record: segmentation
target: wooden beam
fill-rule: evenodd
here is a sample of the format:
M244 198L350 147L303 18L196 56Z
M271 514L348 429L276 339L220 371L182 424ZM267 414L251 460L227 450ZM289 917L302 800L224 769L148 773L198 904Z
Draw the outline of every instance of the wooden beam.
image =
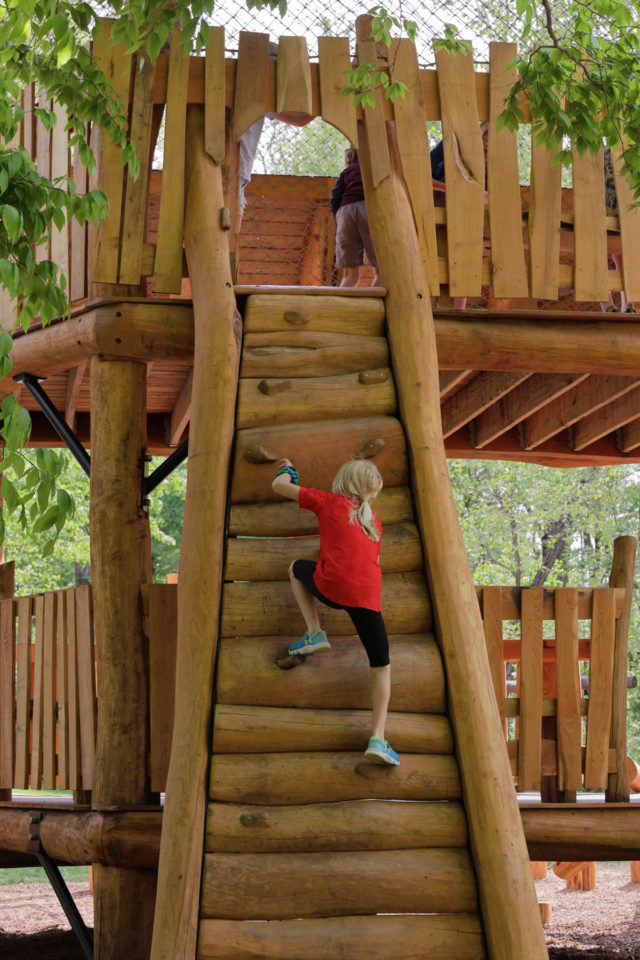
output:
M640 834L638 827L640 812L634 805L624 804L545 804L541 805L524 803L520 808L529 854L534 860L552 860L559 858L570 861L587 860L617 860L640 859Z
M625 598L620 617L616 619L613 677L613 701L611 723L611 737L610 746L616 750L616 773L609 774L606 798L608 802L627 802L629 798L629 777L626 760L627 718L627 697L628 639L630 616L633 597L634 576L637 545L637 538L630 536L620 536L614 542L614 551L609 582L610 587L625 588Z
M462 427L531 376L531 372L505 372L495 373L482 371L472 381L447 400L442 407L442 430L445 438Z
M534 449L546 440L575 423L582 418L598 410L635 387L638 381L636 377L616 376L592 376L587 381L577 385L526 419L523 426L523 445L526 450Z
M589 374L537 374L532 376L519 386L504 396L493 406L478 417L475 424L475 446L481 448L541 408L545 408L548 403L585 379Z
M546 466L565 467L613 465L622 463L637 462L638 457L621 454L616 445L615 437L610 434L581 451L575 451L569 446L567 430L563 435L553 437L531 450L523 449L520 438L518 427L514 428L480 449L474 446L470 434L470 430L466 426L445 440L445 447L448 458L456 459L507 460L534 463Z
M75 418L79 393L87 369L88 361L84 360L80 364L69 371L66 389L65 408L65 419L73 431L75 429Z
M636 418L640 415L640 383L623 396L602 407L597 411L580 420L574 427L573 440L573 447L578 451Z
M189 372L177 398L171 413L167 436L167 441L169 446L173 447L177 446L189 422L191 411L191 403L193 379L193 368Z
M640 417L630 422L622 427L621 434L619 440L619 447L622 453L627 453L636 450L640 443Z

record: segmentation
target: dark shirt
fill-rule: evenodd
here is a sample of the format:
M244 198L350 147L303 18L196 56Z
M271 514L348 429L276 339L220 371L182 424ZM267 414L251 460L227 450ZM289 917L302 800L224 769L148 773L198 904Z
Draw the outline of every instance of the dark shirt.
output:
M445 173L444 158L443 141L441 140L430 152L431 174L433 179L443 182L445 182Z
M350 164L341 172L332 191L331 198L331 209L334 217L340 207L353 203L364 200L364 191L361 172L357 159L355 162Z

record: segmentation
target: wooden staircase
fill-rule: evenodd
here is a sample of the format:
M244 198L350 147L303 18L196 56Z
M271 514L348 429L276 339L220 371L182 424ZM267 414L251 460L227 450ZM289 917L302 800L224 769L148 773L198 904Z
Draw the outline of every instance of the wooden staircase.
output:
M360 960L477 959L485 956L475 874L468 847L467 825L446 702L443 662L432 629L432 616L410 491L405 437L399 420L384 328L384 301L370 297L252 295L246 302L219 654L215 692L215 714L197 956L222 960ZM322 618L333 648L287 670L277 664L304 628L286 576L291 559L317 556L319 542L314 515L276 497L271 490L274 457L289 456L300 470L302 483L327 489L339 465L354 454L373 456L386 484L375 506L383 524L383 611L391 640L392 689L387 736L402 758L400 768L384 768L364 759L370 720L369 665L345 612L325 609Z

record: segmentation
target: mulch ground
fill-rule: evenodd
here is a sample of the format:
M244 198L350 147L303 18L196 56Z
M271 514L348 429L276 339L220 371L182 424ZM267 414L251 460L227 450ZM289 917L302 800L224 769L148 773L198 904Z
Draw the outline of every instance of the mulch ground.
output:
M551 922L545 927L550 960L640 960L640 884L631 883L628 864L598 866L597 889L590 892L567 890L564 882L550 872L547 879L536 882L538 899L551 904ZM51 888L46 883L0 886L0 957L4 960L83 960L83 956ZM87 883L69 883L69 887L87 926L93 924L93 904Z

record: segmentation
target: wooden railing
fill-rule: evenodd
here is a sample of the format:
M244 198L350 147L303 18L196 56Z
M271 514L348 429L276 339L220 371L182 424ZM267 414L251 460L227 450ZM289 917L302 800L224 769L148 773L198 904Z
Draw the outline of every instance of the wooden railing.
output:
M625 645L624 658L626 666L626 640L615 627L625 613L626 591L621 588L517 588L489 586L479 588L486 640L496 696L518 791L542 791L543 799L573 801L578 790L606 790L610 773L621 775L620 760L626 757L626 729L620 724L612 733L612 716L626 715L627 685L626 669L614 671L617 643ZM520 639L503 638L503 621L520 621ZM515 675L515 695L508 690L514 683L506 680L506 664L512 664ZM580 663L588 663L588 683L581 683ZM554 623L553 638L544 638L544 624ZM579 621L590 625L579 633Z
M494 298L558 298L559 290L573 290L578 301L606 301L608 292L624 289L628 302L640 301L640 208L630 209L631 191L614 163L619 212L615 217L606 214L603 154L573 156L573 208L567 209L562 199L560 168L545 148L532 145L530 202L526 211L521 197L516 133L494 127L514 72L504 69L516 54L515 44L492 43L489 73L474 73L472 55L437 53L437 70L419 69L413 44L401 40L392 50L393 78L408 85L407 96L391 104L381 99L367 117L376 183L386 178L391 170L384 122L392 121L431 292L436 296L444 284L452 297L478 296L483 285L491 285ZM227 189L225 217L233 259L238 252L238 143L249 126L270 111L293 118L320 116L357 145L359 112L341 92L351 57L347 38L320 37L318 64L309 62L305 39L288 37L280 42L277 60L269 60L267 35L241 33L237 60L224 60L224 29L213 27L205 57L183 58L178 42L154 62L127 54L122 45L110 45L110 24L105 21L94 47L94 57L125 98L131 85L131 139L135 142L142 173L134 181L120 163L119 148L105 142L98 151L99 164L94 184L107 192L111 214L98 231L73 225L68 234L55 232L49 252L67 274L72 302L92 294L92 283L123 284L136 288L149 277L155 294L180 294L186 269L183 253L186 106L205 104L206 149L213 160L224 165ZM45 175L73 174L79 191L87 189L86 171L69 156L63 114L51 132L32 113L37 92L28 87L20 139ZM446 208L433 207L426 121L441 121L446 165ZM165 117L163 180L172 186L157 198L149 172L163 113ZM158 209L156 243L148 242L149 211ZM608 270L608 253L622 254L622 269ZM486 168L480 125L489 122Z
M0 791L9 791L14 788L90 790L93 782L95 743L96 696L95 646L90 586L0 601Z

